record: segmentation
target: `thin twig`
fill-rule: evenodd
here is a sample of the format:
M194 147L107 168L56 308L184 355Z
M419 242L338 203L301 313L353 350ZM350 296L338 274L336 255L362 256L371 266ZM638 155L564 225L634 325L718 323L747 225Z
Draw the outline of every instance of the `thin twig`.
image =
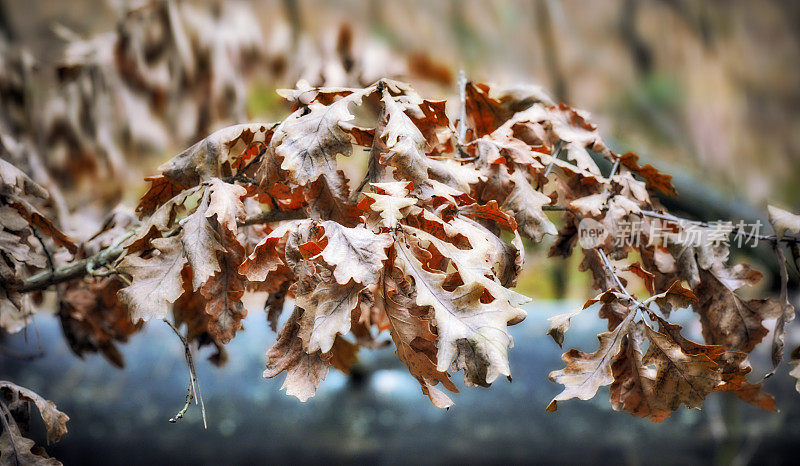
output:
M613 177L615 174L620 164L620 159L616 158L607 178L609 179Z
M646 306L640 302L629 293L626 288L622 283L613 266L602 248L596 248L605 266L608 270L614 279L616 284L619 289L627 298L633 302L636 307L640 307L643 309L648 310Z
M467 79L464 70L459 70L458 82L460 102L459 124L457 136L457 141L459 146L463 146L466 135L466 93Z
M196 405L199 400L203 420L204 428L207 428L206 412L202 396L200 392L199 381L197 376L191 351L188 340L183 336L175 325L167 319L163 319L170 327L179 338L184 346L186 359L190 374L190 381L189 390L190 392L187 396L186 405L175 417L170 419L170 422L175 422L182 417L188 409L188 405L192 397L194 397Z
M253 215L238 223L239 226L248 226L258 224L270 223L279 221L299 219L306 217L306 213L303 210L300 209L296 210L285 211L273 210Z
M4 402L0 398L0 408L2 408L2 412L0 412L0 419L2 422L4 430L8 432L14 455L15 462L17 465L21 465L19 455L14 438L14 436L10 428L10 426L6 417L7 416L13 421L11 414Z

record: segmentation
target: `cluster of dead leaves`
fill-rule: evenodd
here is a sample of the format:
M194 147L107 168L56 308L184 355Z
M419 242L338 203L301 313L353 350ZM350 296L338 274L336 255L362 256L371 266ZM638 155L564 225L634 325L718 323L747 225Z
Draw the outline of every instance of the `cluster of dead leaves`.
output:
M72 252L77 250L76 246L48 217L41 213L37 205L41 205L49 199L48 192L19 169L5 160L0 159L0 328L13 332L19 331L27 325L34 311L33 303L35 296L17 291L24 279L37 272L54 266L48 249L58 245ZM14 143L10 139L2 138L5 144Z
M499 207L498 199L480 203L477 190L488 181L468 155L456 155L452 127L444 111L444 102L423 100L405 83L383 80L365 88L302 88L282 93L297 109L279 125L242 125L221 130L163 165L138 209L149 216L129 243L127 256L116 268L132 282L119 293L135 319L166 318L172 308L177 320L201 327L216 343L226 343L240 328L244 313L240 300L245 289L267 291L270 320L275 326L287 296L294 299L295 309L280 331L276 345L268 351L267 377L287 371L284 387L303 401L313 395L331 365L346 372L354 361L358 346L374 346L379 332L388 330L396 345L398 355L436 406L449 407L451 400L436 384L456 392L448 371L464 370L467 384L490 385L499 375L511 376L506 353L513 343L506 327L523 320L526 298L511 290L523 260L522 244L516 218ZM354 150L370 151L370 163L359 185L352 185L340 168L336 157L351 155ZM257 216L265 204L273 212L299 212L298 218L259 228L243 228L247 216ZM355 113L373 112L370 126L355 125ZM539 225L526 226L528 232L550 224L539 209Z
M443 101L422 99L407 83L384 79L364 88L314 88L306 85L280 92L295 110L278 124L247 124L223 128L162 165L137 208L140 220L119 212L75 256L86 257L115 245L125 248L120 258L106 266L108 275L65 284L61 315L76 352L101 351L113 362L122 364L113 342L123 340L148 319L169 319L185 327L188 340L216 347L215 362L225 361L224 345L240 331L246 312L241 300L246 291L267 291L266 310L278 341L267 352L266 378L286 372L283 388L303 401L313 396L331 366L346 373L357 358L358 347L375 347L382 331L390 335L399 357L436 407L453 404L445 390L458 391L450 376L463 370L466 385L488 386L500 376L512 377L507 352L514 344L508 328L524 319L526 298L512 290L524 260L523 238L538 243L547 235L557 236L550 254L569 256L578 241L578 222L590 219L611 233L597 245L583 250L582 269L590 271L599 294L584 309L596 304L609 327L592 354L572 349L563 355L567 366L549 376L565 388L547 408L555 411L558 401L592 398L601 386L610 386L612 407L659 422L680 406L698 407L711 391L728 391L755 405L774 410L774 399L749 380L748 354L768 333L762 321L780 316L774 347L777 359L783 350L783 325L795 315L784 292L782 299L743 299L738 289L755 284L762 276L745 264L728 265L728 245L648 241L652 211L667 215L652 193L674 194L669 177L637 162L635 155L612 153L584 112L554 103L536 87L501 91L487 85L467 83L464 95L465 121L450 122ZM668 319L672 309L690 307L699 315L704 343L692 342ZM644 222L642 242L615 244L613 235L626 219ZM364 150L369 160L358 183L345 176L339 160ZM779 234L797 235L797 218L774 209L773 222ZM553 318L550 333L560 345L577 311ZM641 300L627 291L623 270L639 278L650 296ZM544 211L556 204L566 211L560 231ZM595 160L606 157L615 169L604 176ZM6 184L24 190L27 180L16 175ZM294 308L278 331L281 315L287 302Z
M239 125L218 132L166 163L140 204L140 213L153 213L119 270L131 276L133 284L121 292L136 318L166 317L171 303L190 301L219 270L219 252L232 259L228 295L234 304L244 288L267 291L270 320L275 327L287 296L296 306L268 355L267 377L287 371L286 390L304 400L313 395L331 365L347 371L358 345L371 346L379 332L388 329L400 357L437 407L452 404L438 384L454 392L449 372L464 370L466 385L489 385L500 375L511 376L506 352L513 344L507 327L524 319L525 297L511 291L523 260L522 236L538 243L547 234L558 236L552 254L569 255L576 242L578 219L591 218L612 232L625 220L650 221L642 212L663 209L651 192L674 193L669 177L648 166L638 166L635 154L616 155L606 146L584 112L553 103L537 88L499 92L486 85L467 85L464 102L467 118L461 139L447 117L443 102L424 100L406 84L384 79L363 89L301 87L281 93L296 109L286 120L274 125ZM609 332L600 336L600 348L592 354L572 350L564 355L567 367L550 375L566 388L549 406L570 398L592 398L600 386L611 385L613 406L659 422L681 404L697 408L710 391L730 391L749 402L774 410L774 400L748 379L747 354L767 333L761 321L779 315L781 307L775 300L743 300L735 290L758 281L761 275L745 265L727 266L727 247L696 247L678 244L616 245L611 234L599 247L584 250L583 268L591 271L600 295L589 303L601 302L600 316L608 320ZM232 305L209 306L207 299L202 326L216 342L224 342L239 329L242 314ZM643 279L651 296L642 303L625 290L604 251L617 262L635 253L642 259L627 268ZM666 320L672 307L690 307L700 316L706 345L691 342ZM299 212L299 218L237 232L235 224L259 212L258 203L276 212ZM369 151L369 164L358 185L347 180L337 160L358 150ZM545 205L564 204L570 212L560 233L544 212ZM575 313L554 318L551 333L559 344ZM238 180L243 187L237 195L213 196L216 189L235 186L223 180ZM604 177L593 157L605 157L615 164L615 172ZM191 196L198 201L181 221L174 215ZM228 211L230 228L222 228L213 214ZM180 321L193 321L180 304Z

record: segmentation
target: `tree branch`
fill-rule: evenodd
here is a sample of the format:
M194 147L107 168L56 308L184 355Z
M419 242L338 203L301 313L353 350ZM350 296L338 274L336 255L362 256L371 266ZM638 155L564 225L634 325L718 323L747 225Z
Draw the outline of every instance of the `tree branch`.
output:
M121 246L123 242L135 234L135 231L130 231L110 246L86 258L60 268L41 272L26 279L22 283L15 291L23 293L42 290L54 285L82 277L88 274L90 270L96 267L102 267L113 263L124 254L125 248ZM279 211L275 210L261 213L250 216L238 223L239 226L247 226L287 220L304 218L306 214L302 209L288 211Z

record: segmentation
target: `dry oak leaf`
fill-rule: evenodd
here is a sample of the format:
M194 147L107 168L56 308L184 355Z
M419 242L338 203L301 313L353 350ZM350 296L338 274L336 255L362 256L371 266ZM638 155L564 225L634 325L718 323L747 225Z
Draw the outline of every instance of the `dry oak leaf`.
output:
M209 181L209 187L207 188L210 192L209 204L205 214L209 218L216 215L216 219L220 226L235 234L237 233L237 220L241 220L245 213L245 209L242 200L247 194L247 189L238 185L225 182L218 178L214 178Z
M500 375L511 376L506 351L513 346L513 340L507 329L507 325L520 322L526 316L524 311L511 305L506 299L496 299L489 303L480 302L485 288L476 282L466 283L449 292L442 287L448 275L427 271L406 243L406 239L402 239L394 244L397 252L395 265L415 282L416 302L419 306L431 306L434 311L434 319L439 337L437 360L437 370L444 373L454 360L455 370L465 369L465 384L487 386Z
M747 353L736 351L726 351L722 345L702 345L691 341L683 337L680 332L682 328L678 325L672 324L653 314L650 316L658 323L660 332L669 337L678 344L685 353L692 355L705 355L716 364L721 375L722 383L716 386L715 391L730 391L745 401L768 410L775 410L775 401L772 396L761 391L764 382L754 384L747 381L747 375L751 370L747 358Z
M490 196L502 201L501 209L511 211L517 224L519 231L523 236L539 243L545 234L554 235L558 233L555 226L543 211L543 206L548 205L552 202L551 198L532 187L522 170L518 169L510 174L506 165L501 164L491 166L488 175L487 185L485 189L484 197Z
M611 366L614 380L610 387L611 405L614 410L623 410L639 417L645 417L655 422L660 422L668 416L673 411L664 405L654 390L656 382L656 370L643 364L643 355L641 349L644 326L643 322L635 322L624 339L620 351L614 359Z
M282 268L287 268L285 260L285 239L292 231L306 230L311 227L312 221L308 219L283 221L256 245L251 253L239 267L239 273L243 275L251 282L257 283L267 281L270 275Z
M425 242L433 244L437 251L451 261L458 271L459 275L464 283L478 283L490 293L494 299L507 301L510 305L517 307L531 301L528 297L513 291L503 286L495 276L495 266L499 266L498 272L502 275L505 271L501 269L512 266L507 260L503 250L497 247L496 236L479 224L472 220L461 217L455 217L447 224L431 214L427 219L441 222L441 226L448 236L453 238L459 235L465 236L469 242L469 248L460 248L454 244L443 240L422 230L408 226L403 226L404 231Z
M305 108L298 109L277 127L271 143L277 156L281 157L283 161L280 168L287 171L294 181L300 185L306 185L323 176L333 185L337 185L336 175L338 168L336 157L340 154L348 156L352 153L352 142L350 134L343 130L340 123L355 119L349 108L351 104L360 105L362 98L372 92L372 87L356 90L329 105L324 105L318 102L312 102Z
M119 297L128 307L131 313L131 319L135 322L141 319L147 321L152 318L161 319L167 317L171 305L183 294L181 271L187 262L180 239L176 237L153 239L151 243L154 250L152 254L145 258L141 254L127 255L117 267L118 272L131 276L131 284L119 291Z
M412 197L407 197L407 191L403 194L396 194L364 193L364 199L359 203L359 207L363 210L370 210L379 214L380 218L380 223L384 226L392 229L396 227L400 219L405 218L404 210L409 207L413 206L417 203L417 199ZM401 186L408 185L404 182L393 182L388 183L372 183L372 186L380 190L384 185Z
M481 83L476 84L470 83L466 84L465 95L466 115L470 122L470 126L474 131L474 137L479 138L493 132L519 110L517 101L509 96L495 95L489 86ZM467 122L461 122L462 126Z
M34 452L35 442L23 436L16 423L9 423L8 429L4 429L0 437L0 466L60 466L63 464L55 459L42 456ZM0 412L1 417L6 415Z
M346 335L350 330L352 313L358 304L360 292L364 289L364 285L351 280L344 284L339 283L333 279L331 272L320 267L310 273L302 275L297 285L295 302L297 306L303 309L311 322L310 331L310 337L304 340L304 350L312 353L320 349L322 353L328 353L334 344L337 334Z
M0 158L0 194L5 195L11 194L24 195L30 195L42 199L49 199L49 194L44 188L34 181L22 171L10 163Z
M734 291L746 284L753 284L759 281L761 274L742 263L730 268L718 267L713 270L699 270L701 284L693 289L700 301L692 308L699 314L704 338L707 343L725 346L726 349L734 349L749 353L769 332L763 325L763 320L779 317L782 313L781 303L773 298L744 300Z
M600 387L611 384L614 380L611 365L615 357L619 352L623 338L628 332L629 325L636 313L631 311L626 318L612 331L598 335L599 347L594 353L587 353L574 349L563 354L562 358L567 366L563 369L549 373L549 379L563 385L565 389L552 400L546 409L551 412L556 411L558 401L564 401L576 397L582 400L587 400L593 398Z
M127 341L128 337L142 327L132 322L128 310L117 298L117 293L123 285L120 281L108 277L88 279L67 284L61 295L60 309L58 314L64 334L70 347L80 357L86 352L101 352L114 366L122 368L124 365L124 358L114 343Z
M638 156L633 153L629 152L618 157L620 162L631 171L639 175L646 180L647 185L660 191L665 194L673 197L677 197L677 193L671 182L672 176L667 174L660 173L657 169L648 164L643 166L638 166Z
M151 215L165 202L172 199L188 187L178 183L163 175L148 177L144 179L152 184L140 200L136 208L136 212L141 216Z
M266 353L268 361L263 375L267 378L272 378L284 371L288 372L281 389L286 389L286 394L296 396L300 401L305 402L316 394L317 388L328 372L330 364L324 360L319 352L308 353L303 349L304 344L300 334L304 331L303 327L310 325L307 312L296 306L293 314L284 325L279 333L277 341Z
M243 156L252 144L267 144L272 136L273 124L252 123L230 126L219 130L187 149L162 165L158 169L172 184L184 188L193 187L210 178L224 178L232 175L232 168L239 157ZM156 178L153 182L152 190L175 189L165 186L165 182ZM147 192L145 198L159 198Z
M336 222L325 221L321 223L328 242L321 254L322 259L333 268L333 276L339 284L345 285L351 280L366 285L377 283L383 266L383 262L387 259L386 250L394 241L388 233L375 233L362 226L351 228L345 227Z
M221 236L223 249L221 251L209 252L209 254L216 254L219 262L220 268L199 290L206 302L205 311L210 317L208 324L208 332L214 338L224 344L228 343L242 327L242 321L247 313L241 301L245 287L245 278L239 274L238 268L245 256L245 248L240 245L232 232L226 231Z
M38 228L38 230L50 237L57 244L65 248L71 253L74 253L79 249L70 238L55 226L55 224L39 212L35 207L25 200L13 194L9 194L5 199L9 206L16 210L29 224Z
M697 296L690 289L683 287L680 281L676 280L666 291L652 296L644 302L645 305L652 301L658 305L660 309L670 312L674 308L687 308L698 301Z
M773 366L777 367L782 360L784 351L785 341L785 323L795 320L795 309L789 299L788 288L788 273L786 265L786 257L780 245L776 245L774 249L776 256L780 273L780 283L781 289L779 301L783 311L776 321L773 334L772 355Z
M0 393L4 390L8 390L13 394L23 400L33 402L36 406L45 424L48 442L59 441L62 436L67 433L66 423L69 421L69 417L65 414L57 409L57 406L52 402L43 398L32 390L22 387L7 381L0 381Z
M800 216L768 204L768 209L770 221L779 240L787 233L794 235L800 234Z
M181 221L180 241L182 246L182 252L185 256L192 271L192 289L196 291L212 276L221 269L217 256L217 252L224 252L224 247L219 243L219 235L207 214L211 192L210 190L206 190L193 213L189 215Z
M391 336L395 344L397 357L407 366L410 373L419 381L423 393L428 396L432 403L439 408L447 408L453 404L452 400L442 391L435 387L439 382L450 391L458 392L448 373L437 369L436 356L436 336L431 332L429 320L422 318L428 313L416 304L411 286L400 277L388 277L382 281L383 288L382 293L383 300L382 305L389 322Z
M217 253L228 251L226 247L221 244L224 238L237 232L237 218L241 218L244 213L244 206L241 199L246 193L245 188L212 178L194 212L181 221L181 231L180 238L188 261L193 273L192 278L193 291L196 291L214 275L228 273L221 269ZM239 262L232 266L238 268ZM219 230L220 225L226 230Z
M672 412L682 403L691 408L699 408L704 398L721 384L722 378L719 367L712 359L713 355L718 353L720 347L692 344L693 350L690 354L670 335L653 330L649 326L645 326L645 333L650 342L648 350L644 357L643 365L655 365L657 373L654 388L659 400Z

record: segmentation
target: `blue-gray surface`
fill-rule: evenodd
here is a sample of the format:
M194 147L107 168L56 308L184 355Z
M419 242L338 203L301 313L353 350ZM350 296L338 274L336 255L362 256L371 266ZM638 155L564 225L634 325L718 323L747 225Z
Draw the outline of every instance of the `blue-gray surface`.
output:
M210 426L204 431L198 410L193 406L185 419L175 425L167 422L183 404L188 376L180 343L165 323L151 323L122 348L128 367L117 371L97 355L78 360L67 348L55 318L39 318L37 324L44 357L25 362L0 352L0 379L10 379L42 394L70 415L69 434L47 450L67 464L261 464L275 461L412 463L515 462L552 463L698 463L718 458L773 463L788 463L800 434L797 416L800 411L800 400L784 368L768 382L767 389L777 396L781 414L766 413L730 400L723 394L715 394L706 403L704 411L681 409L660 425L610 410L607 390L601 390L594 400L562 402L557 413L545 413L544 408L560 387L546 379L549 372L562 366L559 349L545 334L546 317L566 311L576 303L552 303L530 307L528 320L512 329L516 344L509 354L514 381L499 380L490 389L464 388L452 397L456 404L448 411L433 408L390 349L360 352L366 376L354 380L332 370L315 398L303 404L279 390L283 376L268 381L262 378L265 350L275 340L261 312L251 312L244 331L228 346L230 361L221 369L198 357L198 371ZM564 345L591 351L603 323L590 311L576 319ZM17 353L36 351L39 343L31 330L25 343L24 335L14 335L1 344ZM762 373L766 365L758 364L755 372Z

